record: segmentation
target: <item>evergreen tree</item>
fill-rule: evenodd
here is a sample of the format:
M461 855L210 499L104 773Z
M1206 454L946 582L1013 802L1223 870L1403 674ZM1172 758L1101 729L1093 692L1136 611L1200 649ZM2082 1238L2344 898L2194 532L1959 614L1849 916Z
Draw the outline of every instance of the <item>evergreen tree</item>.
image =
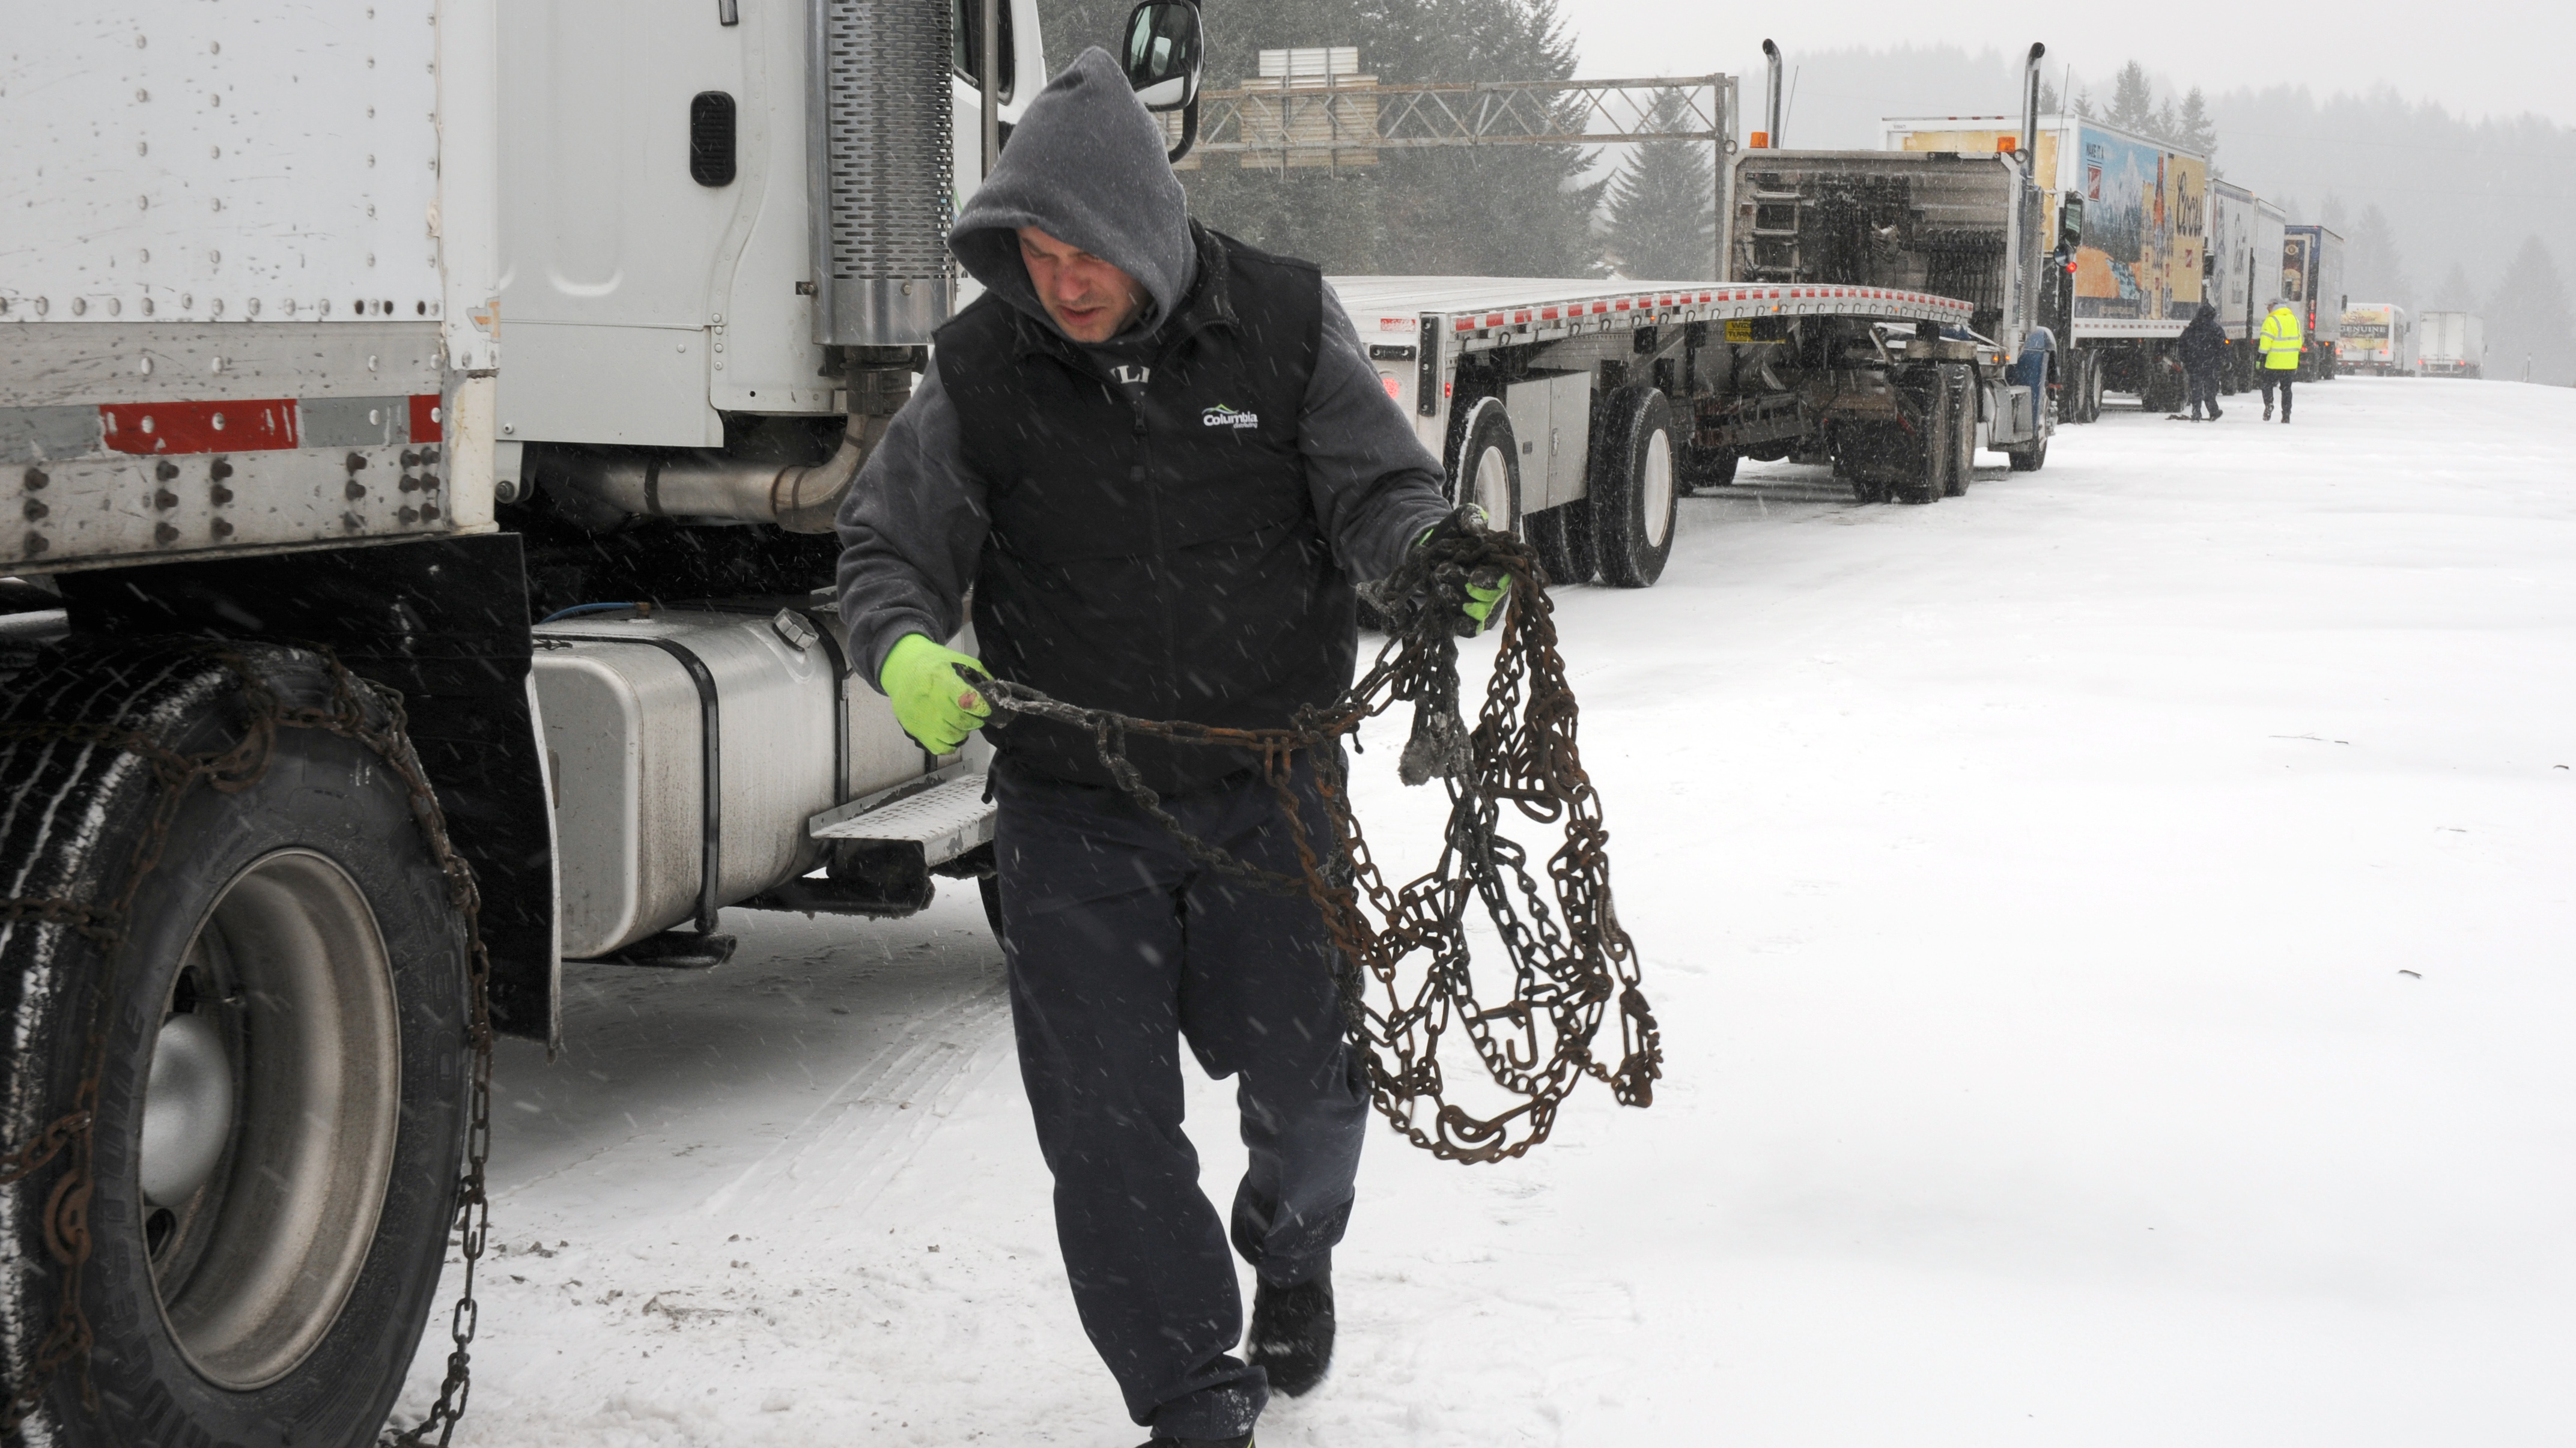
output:
M1599 250L1591 225L1603 184L1582 181L1588 162L1579 147L1512 146L1381 151L1373 167L1243 167L1235 154L1207 154L1198 168L1181 172L1194 216L1257 246L1314 261L1331 272L1596 276ZM1256 8L1209 11L1206 86L1215 90L1257 76L1257 51L1300 46L1358 46L1362 70L1384 82L1570 79L1575 65L1574 46L1554 0L1262 0ZM1133 0L1039 0L1050 60L1060 67L1088 44L1112 44Z
M2121 69L2115 78L2113 95L2104 117L2108 124L2141 135L2153 135L2156 119L2152 85L2142 65L2133 59Z
M1607 195L1607 249L1623 275L1638 280L1706 280L1714 277L1715 215L1713 167L1706 145L1683 141L1653 141L1629 146L1629 157L1609 183ZM1661 92L1647 118L1646 130L1687 129L1689 109L1682 91Z
M2176 116L2175 127L2171 140L2181 149L2198 154L2214 161L2218 150L2216 131L2202 90L2195 86L2186 95Z
M2473 284L2464 266L2455 261L2432 297L2428 310L2468 312L2476 312L2479 302Z
M2517 380L2528 376L2531 381L2561 386L2576 382L2576 320L2555 261L2537 233L2528 238L2507 266L2484 309L2489 341L2486 376Z
M2334 192L2329 189L2322 203L2316 221L2330 230L2347 237L2351 234L2345 202Z
M2365 206L2348 247L2346 272L2349 294L2356 299L2391 302L2413 309L2414 290L2388 218L2375 203Z
M2179 122L2174 103L2168 98L2158 105L2145 132L2151 139L2169 145L2175 143Z
M2092 119L2096 117L2096 109L2089 95L2089 90L2078 90L2073 102L2073 109L2076 116L2085 119Z

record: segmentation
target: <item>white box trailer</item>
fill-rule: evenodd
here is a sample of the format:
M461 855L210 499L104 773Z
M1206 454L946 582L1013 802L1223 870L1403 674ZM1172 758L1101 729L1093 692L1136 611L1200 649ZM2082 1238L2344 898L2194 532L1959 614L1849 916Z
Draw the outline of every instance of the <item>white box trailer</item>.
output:
M926 904L932 877L989 874L990 814L972 756L927 757L852 667L830 599L830 508L903 398L958 290L943 234L981 173L979 133L1009 125L1044 75L1035 0L384 1L228 7L119 0L12 13L0 66L0 712L0 998L15 1043L0 1064L0 1153L28 1166L0 1184L0 1377L14 1394L0 1431L51 1444L373 1442L412 1357L487 1127L486 1031L555 1043L563 958L706 966L724 958L719 908L896 915Z
M2482 377L2484 342L2483 319L2474 313L2451 311L2423 313L2418 326L2419 368L2424 377Z
M2394 303L2352 302L2343 308L2336 348L2338 369L2374 375L2412 375L2415 368L2415 338L2412 320L2404 309Z
M2047 198L2046 232L2062 255L2062 303L2072 344L2059 378L2069 421L2093 421L2106 391L2136 393L2147 411L2172 411L2184 402L2185 382L2174 343L2202 301L2212 294L2209 259L2212 194L2208 158L2088 117L2044 113L2034 123L2033 155ZM1890 150L1991 153L2008 141L2020 143L2020 118L2000 116L1882 118Z
M2265 305L2279 291L2279 264L2287 219L2280 207L2231 182L2213 179L2210 184L2207 300L2215 305L2228 345L2223 383L2228 392L2253 388L2259 359L2255 342L2263 322Z

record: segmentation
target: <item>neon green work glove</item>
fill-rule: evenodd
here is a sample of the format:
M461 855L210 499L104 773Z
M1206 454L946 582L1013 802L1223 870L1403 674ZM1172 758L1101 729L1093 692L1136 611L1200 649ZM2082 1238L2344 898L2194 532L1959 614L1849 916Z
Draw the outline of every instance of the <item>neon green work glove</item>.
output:
M1464 597L1458 601L1461 612L1469 626L1464 632L1471 636L1480 633L1490 625L1493 611L1508 591L1508 580L1498 577L1488 584L1474 574L1461 581ZM1450 519L1425 531L1415 542L1414 547L1422 548L1445 529L1483 528L1485 520L1482 510L1471 504Z
M908 634L889 651L879 680L904 731L933 754L947 754L959 748L969 733L989 719L991 708L955 670L960 663L981 673L984 668L978 660L942 646L919 634Z

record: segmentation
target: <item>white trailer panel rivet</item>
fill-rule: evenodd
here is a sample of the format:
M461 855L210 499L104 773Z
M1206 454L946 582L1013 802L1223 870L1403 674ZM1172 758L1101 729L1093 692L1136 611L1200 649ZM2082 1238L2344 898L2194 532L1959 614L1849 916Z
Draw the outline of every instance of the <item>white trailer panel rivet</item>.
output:
M209 103L210 107L220 108L221 103L221 97L220 93L210 93L209 98Z
M210 267L220 265L221 259L221 251L209 249L208 262Z
M142 375L150 375L153 369L153 360L147 355L138 359L138 372Z
M219 355L210 359L210 372L219 373L223 370L224 360Z
M224 304L221 298L214 298L210 303L210 315L221 316L224 310Z
M76 298L72 300L71 309L74 316L84 315L87 309L86 298Z
M212 146L210 149L210 159L220 159L222 153L220 146Z
M139 34L135 36L135 46L139 49L146 48L147 42L147 38L143 35Z
M155 432L155 423L153 417L145 414L141 419L139 425L141 431L147 434Z
M143 315L150 316L154 314L155 304L153 300L147 297L141 302L141 308Z
M513 434L515 430L514 424L504 422L501 427L501 432L505 435Z
M110 298L106 304L110 316L121 316L121 299Z
M35 300L35 310L39 316L46 315L49 309L49 298L40 297Z
M137 146L137 150L138 156L148 156L149 150L148 141L138 141Z
M214 430L223 430L226 425L225 416L219 412L211 415L211 424Z
M148 210L150 203L150 199L147 195L138 197L138 210Z
M245 308L248 315L255 316L259 315L261 308L261 304L258 298L251 298L245 304Z
M374 372L378 370L379 358L374 355L369 355L367 362L367 367L370 372Z
M138 89L135 94L135 98L138 103L149 102L149 94L147 89Z
M209 47L209 53L215 55L219 55L221 51L220 41L211 41Z

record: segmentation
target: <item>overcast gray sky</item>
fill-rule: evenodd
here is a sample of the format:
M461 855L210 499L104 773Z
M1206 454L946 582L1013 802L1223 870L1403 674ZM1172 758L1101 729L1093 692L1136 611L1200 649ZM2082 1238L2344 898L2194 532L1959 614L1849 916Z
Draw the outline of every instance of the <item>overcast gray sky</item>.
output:
M1585 79L1727 71L1748 77L1747 110L1759 100L1760 39L1773 37L1789 55L1841 47L1954 44L1973 52L1991 48L2019 53L2034 39L2049 45L2052 84L2066 62L2098 84L2132 57L2186 89L2195 84L2213 92L2273 84L2305 84L2322 99L2339 91L2364 92L2385 81L2410 99L2428 98L2468 117L2536 112L2564 124L2576 124L2576 7L2519 0L2299 0L2205 0L2199 4L2000 7L1889 0L1834 0L1768 12L1749 6L1708 6L1671 0L1562 0L1580 45Z

